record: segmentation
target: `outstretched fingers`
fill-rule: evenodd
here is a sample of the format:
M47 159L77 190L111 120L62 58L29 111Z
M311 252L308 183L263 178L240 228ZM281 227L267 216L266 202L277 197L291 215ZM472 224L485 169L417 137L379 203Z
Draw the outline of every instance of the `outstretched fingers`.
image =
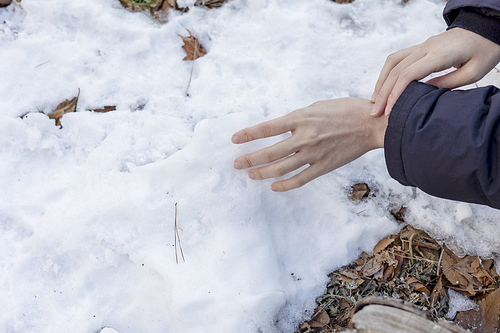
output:
M288 115L282 117L267 121L251 127L246 128L237 132L232 136L231 141L236 144L240 144L262 138L272 137L292 130Z
M311 165L296 175L292 177L282 181L274 182L271 186L271 190L278 192L282 192L294 189L301 187L311 181L320 176L324 174L316 165Z
M289 142L292 137L271 146L249 154L241 156L236 159L233 164L236 169L243 169L260 165L273 162L290 155L296 152L295 146Z
M288 156L282 160L276 162L269 165L249 170L249 178L257 180L266 179L280 177L285 175L307 164L308 164L301 156L300 152Z

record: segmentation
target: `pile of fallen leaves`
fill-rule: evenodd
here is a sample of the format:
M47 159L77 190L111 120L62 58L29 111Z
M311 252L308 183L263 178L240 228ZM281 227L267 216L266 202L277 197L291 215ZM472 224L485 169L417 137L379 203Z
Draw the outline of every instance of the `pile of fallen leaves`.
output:
M479 306L479 311L473 310L459 312L454 321L458 325L473 332L494 333L498 331L500 315L500 292L498 288L500 280L491 259L482 260L474 256L466 256L462 258L456 255L445 245L439 243L423 231L413 228L404 221L405 207L390 212L398 221L405 224L399 233L381 240L375 247L371 255L364 252L355 262L330 274L330 281L327 286L327 292L316 300L318 306L310 320L301 324L298 333L319 332L338 332L345 328L353 328L351 321L356 301L368 296L380 296L400 299L418 306L428 313L430 317L436 320L444 318L448 311L448 299L446 288L452 289L474 300ZM357 201L362 197L359 192L365 190L365 184L355 184L350 197Z
M123 7L131 11L136 12L149 11L152 17L163 23L167 22L167 15L168 10L172 9L177 10L183 12L187 12L189 8L183 7L179 7L176 0L119 0ZM222 6L227 0L197 0L194 5L197 6L204 6L208 8L208 9L215 8Z

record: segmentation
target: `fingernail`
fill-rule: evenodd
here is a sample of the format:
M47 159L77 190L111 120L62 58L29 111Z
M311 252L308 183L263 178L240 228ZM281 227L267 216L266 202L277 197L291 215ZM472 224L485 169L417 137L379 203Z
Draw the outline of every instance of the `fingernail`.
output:
M375 91L374 91L370 99L373 103L375 100L375 95L376 97Z
M371 110L370 113L372 115L374 115L376 112L376 105L374 105Z
M240 140L238 136L234 135L233 134L232 141L233 143L238 144L240 143Z
M254 179L255 179L255 176L253 172L249 172L248 174L249 178Z
M277 192L278 190L278 188L274 185L272 185L271 188L271 190Z
M242 166L240 162L236 161L235 161L233 165L235 169L242 169Z

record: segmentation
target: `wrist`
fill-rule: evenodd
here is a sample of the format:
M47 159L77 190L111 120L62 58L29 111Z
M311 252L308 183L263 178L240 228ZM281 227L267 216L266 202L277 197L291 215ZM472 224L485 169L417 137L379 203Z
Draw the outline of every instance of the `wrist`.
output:
M384 144L385 134L387 129L389 116L383 115L382 116L375 118L371 118L374 119L375 123L373 127L374 127L374 138L375 148L373 149L380 148L384 148Z
M365 129L368 134L368 150L371 150L384 147L384 140L386 131L388 124L388 116L383 115L379 117L374 117L370 114L373 104L370 100L366 99L362 99L361 103L361 111L366 125Z

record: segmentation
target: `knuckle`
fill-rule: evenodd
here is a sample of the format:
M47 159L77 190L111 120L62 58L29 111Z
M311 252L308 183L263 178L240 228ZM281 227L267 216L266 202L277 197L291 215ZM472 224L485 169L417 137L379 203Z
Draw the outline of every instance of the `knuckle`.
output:
M273 152L269 150L264 150L266 151L263 151L264 156L266 161L269 162L274 161L275 157L274 153Z
M243 136L245 141L246 142L254 140L252 135L249 134L248 131L244 131L246 132L243 132Z
M296 178L292 180L291 185L292 183L292 188L297 188L301 187L307 183L307 182L304 178L300 177L296 177Z
M277 176L280 176L278 177L285 175L287 172L286 168L283 166L276 166L275 172Z
M253 164L249 156L244 156L243 159L243 161L247 168L248 167L252 167L253 165Z
M259 131L262 137L268 137L270 135L271 131L270 125L264 124L259 128Z
M427 39L424 43L424 45L428 44L432 45L438 43L439 45L439 39L441 39L437 36L432 36L428 38Z
M401 71L401 66L399 65L395 65L397 66L393 66L395 67L390 71L389 76L393 77L397 77L399 76Z
M397 62L399 58L397 54L398 53L393 53L389 55L386 59L386 64L391 65L397 63Z
M251 171L255 177L256 180L264 179L263 178L261 171L259 169L255 169Z
M399 77L403 79L407 79L411 77L411 71L407 68L403 69L405 70L400 71Z

